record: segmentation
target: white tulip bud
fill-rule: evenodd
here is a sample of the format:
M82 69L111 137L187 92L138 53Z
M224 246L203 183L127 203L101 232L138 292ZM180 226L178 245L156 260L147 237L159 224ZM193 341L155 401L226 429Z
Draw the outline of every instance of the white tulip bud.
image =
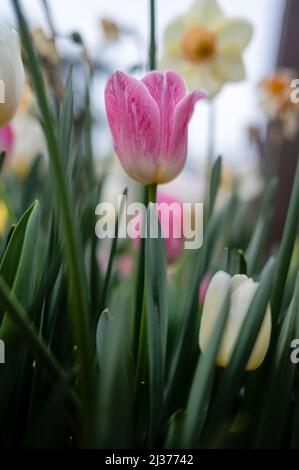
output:
M236 275L232 277L223 271L219 271L213 277L209 285L205 298L200 328L199 339L200 348L203 353L206 349L213 329L229 287L231 290L231 302L226 325L223 334L216 361L219 366L226 367L230 360L242 326L252 300L257 290L258 284L251 279L244 275ZM246 370L253 370L259 367L263 361L266 355L269 346L271 333L271 315L270 308L268 305L263 322L248 362L246 366Z
M25 75L21 55L19 37L16 31L10 28L2 22L0 22L0 127L4 126L12 119L16 112L22 99L23 95L25 80Z

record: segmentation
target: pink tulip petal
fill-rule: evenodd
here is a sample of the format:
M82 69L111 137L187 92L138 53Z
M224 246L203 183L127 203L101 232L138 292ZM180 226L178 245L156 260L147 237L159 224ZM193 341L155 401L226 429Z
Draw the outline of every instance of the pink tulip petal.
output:
M188 124L193 113L196 102L201 99L206 98L206 92L199 90L195 90L180 101L175 110L174 116L174 120L167 159L172 161L173 166L178 173L182 169L186 159L187 154L188 132Z
M168 71L163 74L154 71L147 74L142 80L142 81L146 86L159 107L161 122L161 140L162 144L161 149L161 155L163 156L168 154L168 152L174 119L174 114L177 104L186 96L186 91L184 82L180 76L173 71Z
M160 115L158 106L150 94L146 86L140 81L133 78L122 72L117 72L109 78L105 92L105 100L107 116L112 134L115 149L125 170L130 176L138 181L147 183L155 181L155 175L160 152Z

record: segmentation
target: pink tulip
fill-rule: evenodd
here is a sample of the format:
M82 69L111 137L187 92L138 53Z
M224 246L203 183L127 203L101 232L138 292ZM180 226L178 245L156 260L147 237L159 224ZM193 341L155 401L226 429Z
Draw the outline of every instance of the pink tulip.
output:
M11 125L6 125L5 127L1 128L0 129L0 151L4 151L9 155L11 155L13 151L14 143L14 133Z
M206 96L205 92L197 90L187 94L182 78L173 71L168 71L164 75L156 71L148 73L141 81L133 78L122 72L116 72L110 77L106 86L105 95L106 110L116 152L124 169L131 178L142 184L165 183L171 181L181 172L186 160L188 139L188 124L197 101Z

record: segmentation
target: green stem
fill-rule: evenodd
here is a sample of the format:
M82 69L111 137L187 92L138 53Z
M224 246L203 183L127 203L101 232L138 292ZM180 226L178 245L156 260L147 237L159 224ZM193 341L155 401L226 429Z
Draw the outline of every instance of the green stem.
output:
M150 0L150 45L149 50L150 66L150 70L155 70L156 68L156 41L155 34L156 36L155 27L155 0Z
M272 315L275 323L277 322L283 299L284 288L286 283L287 278L292 254L296 239L299 219L299 160L298 160L289 207L284 229L283 235L278 255L276 271L274 281L272 299L271 298Z
M44 9L45 14L48 25L52 35L52 38L55 39L56 35L56 28L54 27L54 23L50 8L48 2L48 0L42 0L42 2L41 2Z
M87 446L93 411L92 406L94 389L92 365L91 344L89 332L88 313L88 307L86 295L86 284L85 274L82 268L84 265L81 246L77 237L74 222L75 208L70 193L67 189L66 178L62 166L62 160L54 129L53 117L48 102L43 79L36 54L32 44L31 37L18 0L11 0L18 20L20 30L27 53L29 67L35 88L43 122L43 127L48 147L51 164L51 173L55 190L57 206L60 214L63 243L70 282L70 307L73 321L74 335L77 351L80 396L83 406L82 440L81 444Z
M157 193L157 184L152 184L148 186L148 202L151 203L156 203Z
M136 297L134 313L133 339L133 351L135 360L137 365L138 357L139 344L142 312L143 305L144 285L145 257L145 238L141 237L140 242L140 246L138 262L137 274L136 293ZM142 202L147 206L148 202L148 187L144 185L143 192L143 198ZM141 220L140 224L145 224L145 220Z

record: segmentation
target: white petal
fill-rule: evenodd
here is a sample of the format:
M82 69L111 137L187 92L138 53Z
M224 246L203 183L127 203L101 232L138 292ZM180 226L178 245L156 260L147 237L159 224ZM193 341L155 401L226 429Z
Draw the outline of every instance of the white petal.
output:
M214 97L218 93L222 87L225 81L222 76L218 74L216 69L214 67L214 63L210 64L204 64L196 67L196 73L188 74L190 75L185 77L190 88L200 88L206 90L208 93L208 98L210 99Z
M219 27L217 33L217 41L218 49L220 53L224 52L232 56L236 55L241 53L248 44L252 36L252 27L248 21L240 19L235 18L226 20Z
M226 296L231 282L231 276L223 271L220 271L215 274L211 280L208 288L206 293L203 310L201 321L199 336L199 344L202 351L205 351L212 331L214 327L215 322L217 318L220 313L221 308Z
M188 28L186 25L186 16L179 16L173 20L166 28L164 34L164 45L165 51L163 52L169 56L181 56L181 40L184 34Z
M220 54L211 66L214 70L214 74L219 76L224 82L229 81L240 81L246 78L246 74L244 64L241 56L237 56L232 58L221 55Z
M254 282L252 280L245 275L239 274L232 276L231 288L232 286L232 291L236 290L238 287L246 282L250 281Z
M240 332L241 327L249 307L256 291L258 284L247 279L247 281L241 283L241 285L232 292L229 315L218 354L217 360L217 364L223 367L227 366L230 360Z
M270 308L268 306L266 313L261 329L258 336L254 347L246 367L246 370L253 370L259 367L264 360L266 354L269 347L271 334L271 323L272 325Z
M192 6L188 15L190 24L198 24L203 26L208 29L210 28L213 29L220 23L224 20L225 17L222 11L218 5L216 0L196 0Z

